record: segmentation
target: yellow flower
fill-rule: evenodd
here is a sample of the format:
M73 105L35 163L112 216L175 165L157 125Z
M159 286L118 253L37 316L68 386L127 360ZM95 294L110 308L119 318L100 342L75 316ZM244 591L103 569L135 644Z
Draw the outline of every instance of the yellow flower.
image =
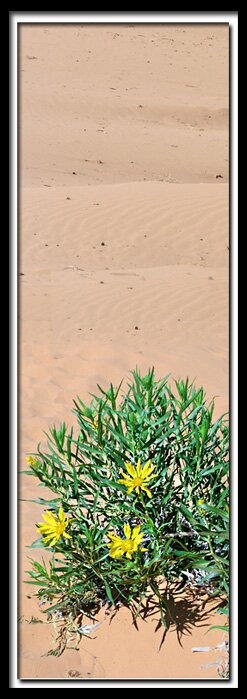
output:
M47 513L42 515L45 521L45 523L40 522L36 525L41 534L44 536L44 543L53 546L58 542L61 536L63 536L68 539L73 538L65 531L69 524L69 517L66 517L62 507L59 507L58 518L51 511L47 511Z
M37 464L37 460L31 456L30 456L26 457L26 459L27 463L33 466L35 466Z
M98 430L98 422L97 417L93 422L92 426L94 430ZM102 418L101 422L102 426L104 424L104 420Z
M204 499L200 499L199 498L198 503L199 506L204 504Z
M124 524L124 533L126 538L122 539L121 537L116 534L108 534L108 536L111 540L111 544L107 544L108 547L110 547L110 556L113 558L118 558L125 554L128 559L131 559L133 554L138 550L138 547L141 543L145 534L140 532L141 525L135 526L132 532L129 524ZM145 552L145 548L141 547L140 550Z
M130 463L126 461L125 466L128 473L126 474L122 471L124 478L118 480L118 482L124 485L128 488L128 494L132 492L135 489L138 495L143 489L147 494L150 499L153 496L147 486L147 485L152 478L157 478L157 474L153 474L154 469L155 467L150 465L152 460L148 460L142 468L141 464L141 460L139 457L136 467Z

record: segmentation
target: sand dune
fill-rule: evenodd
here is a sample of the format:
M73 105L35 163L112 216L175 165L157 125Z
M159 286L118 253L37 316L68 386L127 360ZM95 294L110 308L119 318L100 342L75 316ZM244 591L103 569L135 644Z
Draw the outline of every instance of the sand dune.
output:
M98 384L118 383L136 366L145 371L154 364L157 375L188 376L206 389L209 399L216 395L216 416L228 409L228 84L228 29L226 25L83 25L22 25L20 32L20 243L19 268L20 328L20 468L27 453L33 451L49 425L64 420L72 425L72 402L78 393L85 401ZM216 666L201 667L215 660L215 654L192 654L191 647L208 645L207 628L218 618L213 611L190 628L180 648L174 631L169 633L159 653L153 616L136 631L124 609L110 623L107 618L93 641L85 641L79 653L64 655L59 659L40 657L52 645L48 626L20 624L20 677L37 677L82 677L180 677L217 678ZM25 546L35 538L35 524L42 508L23 501L20 507L22 546L20 551L21 581L28 566ZM36 602L28 598L29 588L21 583L20 616L40 615ZM37 498L36 482L23 475L19 486L22 498ZM221 631L210 634L211 646L222 640Z
M22 130L21 151L21 183L29 186L50 185L72 185L153 180L176 182L214 182L218 174L226 182L228 175L228 60L228 30L226 25L216 26L171 25L122 26L119 33L111 25L81 26L56 26L22 27L20 34L20 126Z

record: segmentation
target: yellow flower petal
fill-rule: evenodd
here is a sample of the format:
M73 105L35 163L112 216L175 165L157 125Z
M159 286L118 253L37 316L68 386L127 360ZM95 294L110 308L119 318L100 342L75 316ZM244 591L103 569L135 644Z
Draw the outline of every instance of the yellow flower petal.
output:
M136 472L137 470L137 476L140 477L141 477L142 473L141 460L142 459L138 458Z
M140 533L136 533L135 538L133 536L134 543L138 546L142 541L144 537L144 533L142 532L138 532Z
M137 548L138 548L138 546L142 543L143 537L145 535L141 534L140 534L135 538L134 543Z
M131 530L130 525L125 523L124 526L124 533L126 537L126 539L130 539L131 535Z
M148 482L152 479L155 478L159 477L158 476L157 474L153 474L149 476L147 476L145 477L145 481Z
M122 542L121 536L120 538L118 535L112 535L110 536L109 534L109 538L113 539L112 540L112 545L120 545L118 544Z
M57 522L56 518L53 513L49 512L50 513L44 514L42 515L45 521L50 525L50 524L52 525Z
M138 538L134 539L136 540L132 540L132 551L135 552L138 550Z
M126 487L130 487L128 486L133 483L132 479L131 479L126 476L127 477L118 480L118 481L120 484L124 484Z
M154 466L150 467L151 461L152 460L148 460L142 469L142 477L146 477L147 476L153 471L155 467Z
M51 539L52 541L52 542L56 543L56 537L55 537L51 534L50 534L45 537L44 538L44 543L50 543ZM53 543L52 544L53 546Z
M134 540L139 533L140 531L141 525L137 525L139 526L134 527L132 534L132 537L130 537Z
M26 458L25 456L25 459L27 462L28 463L31 465L33 465L33 466L37 464L37 460L31 456L27 456Z
M152 494L149 489L145 486L143 484L142 488L147 494L149 498L152 498Z
M116 547L112 546L109 553L112 558L118 558L122 556L124 552L120 546L118 547Z
M137 475L135 467L129 462L127 462L125 463L126 469L130 475L130 476L135 477Z

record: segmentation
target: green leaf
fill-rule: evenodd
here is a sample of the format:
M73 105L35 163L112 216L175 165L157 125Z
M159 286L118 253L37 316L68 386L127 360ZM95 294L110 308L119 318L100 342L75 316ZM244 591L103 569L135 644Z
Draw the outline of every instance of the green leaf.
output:
M26 548L44 548L43 538L42 537L37 539L30 545L26 545ZM48 548L47 546L46 549Z
M110 601L114 606L115 604L111 590L111 589L106 579L105 579L102 574L102 577L105 587L107 595Z
M210 627L206 632L207 633L212 630L217 629L221 630L225 632L229 632L229 627L228 625L224 626L218 625L214 625Z

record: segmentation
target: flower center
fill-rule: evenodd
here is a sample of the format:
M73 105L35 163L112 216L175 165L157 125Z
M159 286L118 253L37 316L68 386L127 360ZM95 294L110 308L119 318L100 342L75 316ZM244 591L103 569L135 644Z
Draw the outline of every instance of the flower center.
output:
M124 552L128 552L133 551L134 543L134 541L130 539L127 539L122 541L122 546L124 550Z
M137 487L142 485L144 479L141 477L136 477L134 478L133 479L133 483L136 488L137 485Z
M63 534L66 527L66 526L63 522L61 523L57 523L56 528L56 536L60 536L59 537Z

